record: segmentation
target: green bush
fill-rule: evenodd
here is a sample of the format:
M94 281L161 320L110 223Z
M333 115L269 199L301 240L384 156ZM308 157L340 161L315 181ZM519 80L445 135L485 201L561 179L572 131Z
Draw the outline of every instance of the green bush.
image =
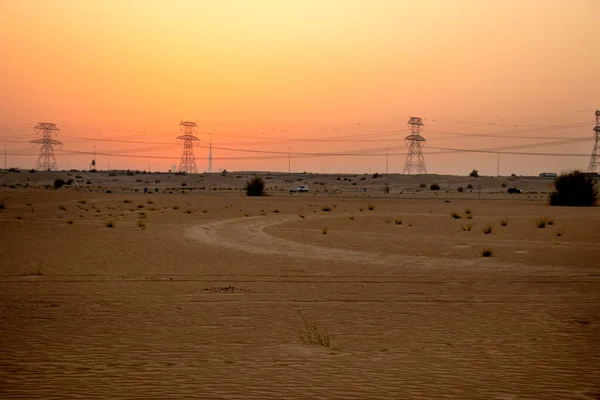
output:
M264 195L264 191L265 185L262 177L258 176L259 177L254 177L249 181L246 182L244 189L245 189L248 196L262 196Z
M593 178L585 175L578 171L566 174L562 174L555 179L555 191L550 196L550 206L569 206L584 207L594 206L598 199L598 193Z

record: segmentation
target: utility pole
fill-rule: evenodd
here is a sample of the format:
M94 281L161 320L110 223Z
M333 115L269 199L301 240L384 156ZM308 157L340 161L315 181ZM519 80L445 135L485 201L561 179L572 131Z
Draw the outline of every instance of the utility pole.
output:
M389 159L388 157L389 155L389 148L386 148L386 176L389 172L389 161L388 163Z
M5 143L4 148L5 146L4 163L4 168L6 171L7 167L7 146Z
M288 173L291 174L291 149L292 148L288 147Z
M499 178L500 174L499 172L500 168L500 149L498 149L497 158L497 175Z

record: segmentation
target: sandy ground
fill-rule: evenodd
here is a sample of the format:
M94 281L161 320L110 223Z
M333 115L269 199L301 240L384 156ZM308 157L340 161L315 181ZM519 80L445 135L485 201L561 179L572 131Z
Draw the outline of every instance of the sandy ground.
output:
M346 398L377 399L600 399L600 208L551 208L545 203L550 181L531 178L398 177L324 176L272 175L266 180L270 196L250 199L239 190L249 174L198 176L71 174L78 186L46 189L55 177L70 178L64 173L0 173L0 197L6 207L0 213L0 398L53 399L184 399ZM330 337L330 347L304 343L301 335L307 329ZM311 193L288 195L289 186L309 184ZM522 195L507 195L501 183L525 189ZM541 217L553 222L543 228L535 224ZM443 187L439 193L428 190L435 181ZM485 249L493 250L490 258L481 257ZM391 188L389 195L381 191L386 182ZM160 191L144 195L143 187ZM490 235L482 230L491 224Z

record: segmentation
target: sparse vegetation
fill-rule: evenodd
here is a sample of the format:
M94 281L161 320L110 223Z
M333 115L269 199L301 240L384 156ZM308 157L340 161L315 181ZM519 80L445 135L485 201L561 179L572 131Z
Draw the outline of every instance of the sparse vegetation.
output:
M501 226L506 227L508 224L508 220L509 219L505 218L501 220L500 223Z
M555 179L555 191L550 196L550 206L570 206L587 207L595 205L598 200L598 193L595 181L591 176L586 176L578 171L566 174L562 174Z
M479 177L478 172L478 170L474 169L473 169L471 173L468 175L471 177Z
M466 225L461 225L462 230L465 231L471 231L473 226L473 224L464 224Z
M142 219L138 219L137 222L138 227L143 228L141 229L146 229L146 221Z
M395 219L394 223L397 225L402 225L402 220L400 219Z
M561 231L557 231L559 232L556 232L556 236L561 237L562 236L562 232Z
M2 201L0 201L0 210L4 210L6 207L4 202Z
M322 211L327 212L331 211L331 208L328 206L323 206L321 209Z
M459 193L463 193L464 192L464 188L461 186L457 188L457 190Z
M39 267L38 267L29 274L32 275L41 276L42 274L41 268Z
M452 212L451 215L452 218L455 219L460 219L462 218L461 215L456 212Z
M280 212L278 209L274 209L273 208L272 213L276 213L276 214Z
M468 208L464 210L464 213L467 215L472 215L472 210Z
M372 204L369 204L368 206L368 210L372 211L374 210L376 206ZM362 212L362 209L361 210Z
M555 221L554 218L547 218L547 224L551 226L554 225Z
M354 216L350 216L349 219L350 220L352 221L356 219L355 218Z
M256 176L251 179L251 180L246 182L244 189L245 189L248 196L263 196L264 194L265 185L263 180L261 176Z
M62 179L55 179L53 183L53 185L54 189L58 189L65 185L65 181Z
M384 185L383 189L382 189L385 194L389 194L390 192L390 187L387 183L386 185Z
M86 204L87 203L86 200L79 200L78 203L81 204Z
M491 249L484 249L482 252L482 256L485 257L491 257L493 254L493 250Z
M309 325L309 324L301 312L299 312L304 324L304 326L300 334L300 338L303 344L308 345L315 345L327 347L330 347L331 343L329 335L327 330L319 330L315 324Z
M147 203L150 204L154 204L154 201L152 200L147 200Z
M305 219L305 215L301 214L303 213L298 213L298 215L301 219Z
M70 225L73 224L73 220L71 218L69 221L68 219L66 223Z
M420 183L420 188L426 188L426 184L424 183Z
M327 227L323 227L322 230L322 234L325 235L328 233L328 229Z
M59 210L65 211L67 210L65 206L63 205L59 205Z
M435 191L439 191L440 189L440 185L436 183L434 183L430 185L430 190Z
M189 215L190 213L191 215L194 211L195 210L187 209L189 210L185 210L184 213Z
M468 184L467 187L467 189L473 189L473 185L472 184Z
M203 213L205 214L208 213L209 210L207 209L203 209L202 212Z
M493 230L493 224L489 223L486 227L483 228L483 233L487 235L487 234L491 234Z
M501 185L502 188L506 188L507 186L507 184L503 182Z
M536 219L535 223L538 228L543 229L546 227L547 223L547 219L543 217Z
M107 228L112 228L116 226L115 222L112 220L108 220L110 221L107 221L105 225L106 225Z

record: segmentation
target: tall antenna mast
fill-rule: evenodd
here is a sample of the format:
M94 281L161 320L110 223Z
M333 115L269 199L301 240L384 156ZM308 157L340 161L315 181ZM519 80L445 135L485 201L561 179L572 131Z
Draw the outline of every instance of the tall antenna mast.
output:
M596 126L593 128L594 132L594 145L588 169L589 172L594 173L598 172L598 163L599 163L598 159L600 156L600 110L596 110L595 114L596 118Z
M184 147L179 167L179 172L192 173L197 173L197 169L195 157L193 151L193 147L199 145L200 139L194 135L197 125L195 122L187 121L182 121L179 125L183 134L177 137L178 143L183 143Z
M54 123L39 123L33 128L37 133L42 135L42 139L37 139L30 142L33 146L40 146L40 152L36 166L36 170L57 170L57 165L54 150L56 148L60 149L62 147L63 143L52 138L52 134L56 135L60 130Z
M424 125L420 117L410 117L408 123L408 127L411 133L405 137L405 141L409 148L403 171L403 174L427 174L424 158L422 150L426 141L426 139L421 135L421 131Z

